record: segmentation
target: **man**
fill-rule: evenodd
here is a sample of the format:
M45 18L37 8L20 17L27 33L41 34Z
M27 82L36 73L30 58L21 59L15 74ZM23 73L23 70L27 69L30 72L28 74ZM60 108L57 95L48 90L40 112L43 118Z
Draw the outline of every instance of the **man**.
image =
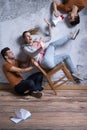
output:
M53 8L55 13L54 13L56 17L57 17L59 13L57 12L58 10L63 11L68 13L68 20L71 25L74 26L80 23L80 18L78 12L82 10L86 5L87 7L87 0L65 0L65 2L64 3L60 3L54 0L53 1Z
M28 72L34 68L31 66L29 66L29 60L28 58L28 62L24 63L19 61L20 60L16 60L14 55L12 51L11 52L10 48L6 47L5 48L1 50L1 53L4 59L5 59L5 63L4 63L2 68L4 73L10 84L13 89L14 87L15 92L21 95L25 95L28 94L37 98L40 98L42 95L43 94L39 91L41 91L44 89L40 86L42 85L42 81L43 77L42 73L38 72L30 76L26 79L24 80L20 74Z

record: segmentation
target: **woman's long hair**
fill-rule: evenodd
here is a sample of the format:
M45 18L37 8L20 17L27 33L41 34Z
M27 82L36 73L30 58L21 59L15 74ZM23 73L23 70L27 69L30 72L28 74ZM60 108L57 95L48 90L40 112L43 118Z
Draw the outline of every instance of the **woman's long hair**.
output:
M33 28L23 32L22 37L25 38L25 33L29 32L31 35L34 35L38 33L39 29L39 27L35 27Z
M39 27L35 27L33 28L28 30L28 33L29 31L31 35L34 35L38 33L39 29Z

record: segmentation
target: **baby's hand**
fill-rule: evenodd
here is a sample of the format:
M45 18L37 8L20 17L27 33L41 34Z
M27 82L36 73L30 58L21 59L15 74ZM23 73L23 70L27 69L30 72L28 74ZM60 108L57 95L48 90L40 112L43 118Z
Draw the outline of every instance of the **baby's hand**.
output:
M57 11L54 11L54 15L55 17L59 17L60 15L61 14Z

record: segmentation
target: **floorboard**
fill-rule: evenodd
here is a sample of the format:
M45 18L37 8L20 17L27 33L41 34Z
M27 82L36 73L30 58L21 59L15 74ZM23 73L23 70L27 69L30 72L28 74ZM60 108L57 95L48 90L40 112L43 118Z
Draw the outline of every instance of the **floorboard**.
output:
M18 96L14 94L11 90L0 90L0 130L41 130L87 130L87 90L57 90L57 96L54 95L52 91L53 90L44 90L44 95L41 99L37 99L33 97L29 96ZM15 116L15 111L20 109L22 108L26 109L31 112L32 116L31 118L16 124L10 120L10 118Z

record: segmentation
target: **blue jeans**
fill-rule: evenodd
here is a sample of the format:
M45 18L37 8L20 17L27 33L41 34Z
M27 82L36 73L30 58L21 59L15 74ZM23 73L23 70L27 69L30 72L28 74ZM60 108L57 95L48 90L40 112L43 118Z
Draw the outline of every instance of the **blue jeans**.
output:
M41 91L44 89L40 86L42 86L43 74L40 72L38 72L30 76L26 79L21 81L18 85L14 86L16 87L14 88L16 93L21 95L25 95L33 91L38 91L36 90Z
M75 68L69 55L67 54L65 54L55 55L55 50L56 48L64 45L70 40L69 36L66 36L54 42L50 43L50 44L45 51L45 55L44 56L41 64L43 68L48 69L46 70L51 69L54 67L58 64L62 62L64 62L70 71L72 73L76 72L76 68Z

